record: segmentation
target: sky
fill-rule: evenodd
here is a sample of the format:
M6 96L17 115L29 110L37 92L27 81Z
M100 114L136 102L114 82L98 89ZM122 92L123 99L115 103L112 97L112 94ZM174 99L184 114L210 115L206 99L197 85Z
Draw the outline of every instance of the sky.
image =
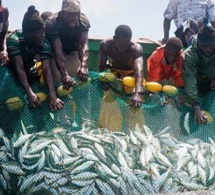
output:
M89 33L89 37L96 37L103 38L112 37L114 33L115 29L118 25L125 24L131 27L133 35L133 40L140 38L145 38L153 40L161 40L163 37L163 13L166 8L168 4L169 0L80 0L81 4L81 10L88 18L90 22L91 26ZM1 0L4 6L8 7L10 13L9 20L9 30L21 29L22 20L23 16L27 9L31 5L35 5L36 9L41 13L44 11L50 11L54 13L60 11L62 2L62 0ZM175 26L173 20L171 24L170 36L174 36Z

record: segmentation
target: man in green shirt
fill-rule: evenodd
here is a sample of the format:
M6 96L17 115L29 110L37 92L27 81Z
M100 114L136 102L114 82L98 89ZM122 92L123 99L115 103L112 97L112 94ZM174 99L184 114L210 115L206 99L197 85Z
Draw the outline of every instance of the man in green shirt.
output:
M49 103L50 109L54 111L58 110L62 108L64 103L56 97L56 93L54 88L52 72L51 71L51 58L52 60L51 50L50 46L47 40L44 39L45 35L45 27L43 19L39 16L39 12L35 8L34 6L30 6L24 16L22 23L22 30L16 30L10 34L7 40L7 48L10 61L9 67L14 71L26 93L30 104L33 107L40 107L41 103L39 99L32 89L30 85L32 79L29 73L31 68L33 67L35 63L34 60L36 56L37 60L39 57L42 64L42 67L45 83L48 89L49 95Z
M193 43L184 53L184 58L182 68L182 74L184 81L185 87L185 91L194 108L194 121L199 124L207 122L207 119L201 109L200 100L200 96L204 96L207 93L215 89L215 29L211 26L210 26L205 23L200 27L197 38Z

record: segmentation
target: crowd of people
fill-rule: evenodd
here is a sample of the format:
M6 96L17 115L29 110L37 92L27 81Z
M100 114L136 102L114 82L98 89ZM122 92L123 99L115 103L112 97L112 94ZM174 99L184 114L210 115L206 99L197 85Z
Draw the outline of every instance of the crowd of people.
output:
M89 20L81 11L81 6L79 0L63 0L61 10L57 13L53 13L49 11L40 14L38 10L33 5L29 7L24 15L22 23L22 29L8 32L8 24L9 10L0 4L0 54L1 63L9 66L16 76L24 89L27 95L30 105L34 107L40 107L41 103L39 99L31 88L31 83L35 81L31 75L31 69L35 64L35 60L40 61L44 80L49 93L49 105L51 110L56 111L62 108L64 105L63 101L56 97L55 84L62 82L64 88L76 87L75 76L84 81L88 80L88 59L89 55L88 42L88 32L90 28L90 24ZM199 97L215 89L215 6L213 0L170 0L167 8L164 13L164 20L163 24L164 36L162 40L162 45L157 48L147 60L147 81L163 82L168 81L173 85L177 87L183 88L194 109L194 119L199 124L204 123L207 119L202 112ZM132 41L132 29L127 25L123 24L116 27L114 37L106 39L101 42L99 50L98 69L101 72L108 70L116 75L117 78L121 79L126 76L131 76L135 77L135 87L133 91L132 101L131 106L139 108L143 101L142 95L143 91L143 66L144 62L143 55L143 48L139 43ZM170 24L173 19L177 28L175 33L176 37L169 37Z

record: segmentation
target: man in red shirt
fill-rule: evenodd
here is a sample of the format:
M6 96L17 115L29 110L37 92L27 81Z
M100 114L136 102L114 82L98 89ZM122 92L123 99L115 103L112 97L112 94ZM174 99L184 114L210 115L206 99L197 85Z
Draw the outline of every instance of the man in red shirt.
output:
M171 84L177 87L183 87L183 82L181 74L182 64L183 59L182 52L183 45L180 39L176 37L172 37L167 41L165 45L162 46L157 48L151 55L148 59L147 62L147 80L150 81L160 82L164 84Z

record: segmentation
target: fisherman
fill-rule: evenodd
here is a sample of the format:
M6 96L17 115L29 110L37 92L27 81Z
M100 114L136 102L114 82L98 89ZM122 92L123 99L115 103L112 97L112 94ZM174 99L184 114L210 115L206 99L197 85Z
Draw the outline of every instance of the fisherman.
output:
M32 75L30 74L32 66L35 64L34 60L35 56L39 56L42 63L42 67L44 79L48 89L49 95L49 105L51 110L56 111L62 108L64 103L56 97L56 93L54 88L52 72L51 71L51 57L52 59L51 49L48 40L44 39L45 35L45 25L43 19L39 15L39 13L32 4L28 9L24 16L22 23L22 30L16 30L9 35L7 42L8 53L10 61L9 66L11 69L17 76L28 97L28 100L31 106L36 108L41 106L41 102L37 96L33 91L30 85L35 81L32 79Z
M111 38L106 39L101 42L99 50L99 71L102 72L108 69L114 73L118 79L122 79L126 76L134 76L136 84L135 86L134 95L133 94L131 105L135 107L140 107L142 102L142 94L143 72L143 50L141 45L132 41L131 42L132 35L132 31L130 27L126 25L119 25L115 30L115 35ZM107 61L109 57L111 60Z
M171 25L171 21L174 20L177 30L175 31L175 35L181 39L184 47L188 47L190 44L190 39L193 35L197 34L198 30L197 21L201 18L206 18L210 21L212 26L215 27L215 6L213 0L206 0L208 1L202 0L189 1L185 0L170 0L168 5L164 13L164 20L163 25L164 33L164 37L162 41L163 45L169 38L169 32Z
M184 53L184 58L182 68L182 74L184 81L185 87L185 91L194 109L194 121L199 124L207 122L207 118L202 111L200 103L200 96L203 96L210 92L215 90L215 65L214 67L215 61L215 30L212 26L208 24L202 22L203 26L201 26L197 35L197 39L194 44L187 49Z
M182 42L179 38L175 37L169 38L165 45L163 45L157 48L156 49L147 60L147 81L151 81L160 82L163 84L166 84L166 82L177 87L183 87L182 70L182 63L183 59L182 52Z
M2 65L6 64L9 60L7 51L6 40L6 35L8 31L9 21L8 23L9 13L8 8L2 5L2 0L0 0L0 57L1 63Z
M76 85L76 83L72 77L76 76L82 80L87 80L88 76L88 64L87 64L89 52L87 43L88 41L88 33L90 26L88 18L81 12L81 8L79 0L63 0L62 5L61 11L57 13L52 15L46 22L46 36L50 43L54 53L55 61L53 61L53 73L55 84L62 81L64 88L68 89L71 87Z

